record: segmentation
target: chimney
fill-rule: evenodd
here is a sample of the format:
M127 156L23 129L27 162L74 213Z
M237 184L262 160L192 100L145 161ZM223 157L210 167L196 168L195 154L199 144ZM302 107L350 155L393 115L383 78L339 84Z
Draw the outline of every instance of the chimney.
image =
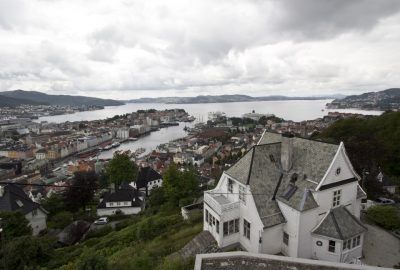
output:
M286 172L287 172L291 169L292 165L292 161L293 143L293 135L284 134L282 135L281 152L281 162L282 170Z

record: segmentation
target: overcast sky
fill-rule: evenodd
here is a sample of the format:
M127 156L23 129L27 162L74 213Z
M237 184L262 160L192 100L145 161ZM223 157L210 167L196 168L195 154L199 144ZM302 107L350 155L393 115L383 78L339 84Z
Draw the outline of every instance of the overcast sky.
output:
M120 99L162 96L193 96L201 94L246 94L256 96L281 94L301 96L340 93L349 94L400 86L400 0L198 0L194 1L186 0L139 0L0 0L0 91L17 89L37 90L53 94L75 94Z

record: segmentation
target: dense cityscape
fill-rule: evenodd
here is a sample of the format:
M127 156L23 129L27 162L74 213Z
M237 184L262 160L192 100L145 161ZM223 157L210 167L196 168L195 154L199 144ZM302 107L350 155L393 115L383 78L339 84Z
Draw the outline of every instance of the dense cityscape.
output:
M395 0L266 0L214 1L106 0L86 1L0 0L0 270L340 270L400 270L400 0Z

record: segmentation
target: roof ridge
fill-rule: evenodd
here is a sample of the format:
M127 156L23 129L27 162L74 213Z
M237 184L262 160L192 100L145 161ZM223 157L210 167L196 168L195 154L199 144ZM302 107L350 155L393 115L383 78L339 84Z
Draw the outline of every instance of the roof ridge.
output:
M362 224L360 220L358 220L345 206L344 209L351 217L355 222L367 230L368 230L367 227Z
M341 240L345 239L344 238L338 224L333 210L332 210L330 214L332 215L332 219L335 227L338 233ZM339 207L338 208L339 210Z
M252 147L253 150L251 158L249 171L247 180L246 185L249 185L250 181L251 174L252 170L253 163L255 152L255 146Z
M308 196L308 189L306 188L304 188L304 192L301 200L300 202L299 209L301 212L304 208L305 203Z

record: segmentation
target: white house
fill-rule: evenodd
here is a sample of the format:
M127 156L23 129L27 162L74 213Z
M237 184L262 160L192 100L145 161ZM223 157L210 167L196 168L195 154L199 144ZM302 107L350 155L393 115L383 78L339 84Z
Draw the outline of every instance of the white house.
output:
M157 187L161 187L163 182L162 177L159 173L150 167L141 167L139 170L138 176L136 182L132 182L130 185L141 192L142 192L148 196L151 192L151 190Z
M124 183L119 187L105 194L97 207L97 216L108 216L120 213L126 215L130 215L139 213L143 209L144 205L144 199L137 190L128 184Z
M0 185L0 211L4 211L11 212L20 211L25 217L29 222L29 226L31 226L33 235L37 235L43 230L47 228L46 222L47 218L47 211L42 208L38 203L33 202L23 190L17 186L12 184L8 184L6 185Z
M359 220L361 199L367 196L358 183L359 177L351 165L343 144L337 145L299 138L292 138L273 133L264 133L258 144L250 149L236 164L223 173L215 189L204 192L204 230L210 231L221 248L238 246L250 252L272 254L282 253L287 256L341 262L354 262L362 256L362 246L366 230Z

